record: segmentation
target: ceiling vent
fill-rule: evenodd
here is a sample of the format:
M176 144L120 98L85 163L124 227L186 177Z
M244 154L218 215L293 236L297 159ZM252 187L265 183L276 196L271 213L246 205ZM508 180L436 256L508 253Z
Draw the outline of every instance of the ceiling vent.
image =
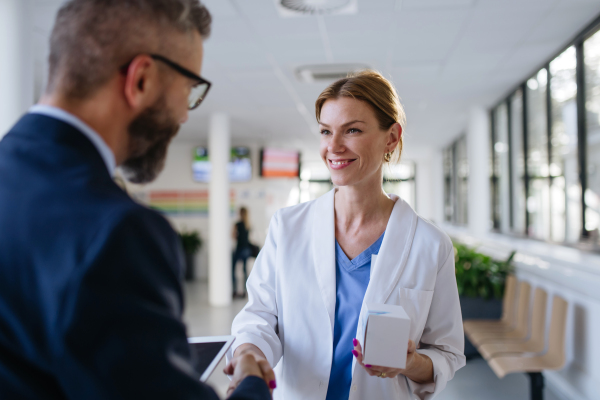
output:
M347 14L354 14L358 11L357 0L275 0L280 15L284 17L289 17L307 15L324 15Z
M344 78L349 74L361 70L367 69L370 67L365 64L323 64L321 65L309 65L300 67L296 69L295 73L298 80L305 83L310 83L330 81L334 81L338 79Z

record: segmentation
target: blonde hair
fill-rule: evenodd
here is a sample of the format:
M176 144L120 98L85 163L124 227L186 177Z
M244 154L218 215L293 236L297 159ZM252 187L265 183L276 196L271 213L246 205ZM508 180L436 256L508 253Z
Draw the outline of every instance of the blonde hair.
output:
M395 122L401 125L403 133L406 123L406 115L393 84L377 71L367 69L352 74L335 82L328 87L320 94L315 103L316 118L319 122L322 108L325 102L330 99L335 99L341 97L348 97L363 101L370 105L373 109L381 130L388 130ZM403 147L403 135L401 135L397 148L397 152L393 150L393 158L394 162L399 162Z

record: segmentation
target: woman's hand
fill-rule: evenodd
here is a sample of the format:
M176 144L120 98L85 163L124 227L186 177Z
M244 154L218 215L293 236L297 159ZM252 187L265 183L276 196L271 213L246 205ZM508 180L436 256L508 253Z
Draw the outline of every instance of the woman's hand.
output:
M358 340L353 339L354 350L352 352L356 358L358 363L362 366L369 375L384 378L394 378L398 375L401 374L418 383L433 383L433 365L431 360L428 356L420 354L416 352L416 346L414 341L409 340L407 352L406 368L402 369L374 366L363 363L362 348Z
M257 346L250 344L243 344L236 349L233 359L230 361L223 371L227 375L233 375L232 379L227 392L228 397L247 376L257 376L263 379L270 389L271 394L276 387L275 374L264 354Z

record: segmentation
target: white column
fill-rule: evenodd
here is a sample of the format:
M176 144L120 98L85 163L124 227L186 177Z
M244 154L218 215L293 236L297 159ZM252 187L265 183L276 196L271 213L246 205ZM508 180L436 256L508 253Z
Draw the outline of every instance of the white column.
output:
M469 169L468 224L470 232L475 236L484 234L490 231L491 227L490 201L489 162L490 152L489 147L490 125L489 116L488 112L485 108L478 107L470 109L467 133L467 145Z
M0 139L33 103L33 61L31 36L32 36L28 21L32 16L28 15L28 0L0 0Z
M230 132L229 119L226 114L219 113L211 116L209 130L209 156L212 167L209 191L209 230L210 234L209 241L209 301L212 306L225 306L230 304L232 299L231 268L232 258L231 239L230 194L228 171L228 164L230 157Z

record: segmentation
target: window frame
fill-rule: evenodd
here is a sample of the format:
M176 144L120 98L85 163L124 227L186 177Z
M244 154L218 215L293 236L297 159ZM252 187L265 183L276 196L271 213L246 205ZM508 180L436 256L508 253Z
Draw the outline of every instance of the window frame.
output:
M590 232L586 230L586 208L585 193L588 188L587 165L587 124L585 64L584 42L600 30L600 14L547 60L536 67L526 78L503 95L490 109L490 128L492 171L490 178L492 200L491 217L494 232L500 232L501 222L497 214L498 206L496 193L498 189L499 179L495 166L496 162L494 146L498 135L496 131L496 112L499 106L505 103L507 110L509 158L509 178L511 182L514 175L512 158L513 136L511 97L520 89L522 94L522 119L521 124L523 139L524 174L523 179L525 195L525 231L522 236L536 240L561 244L569 246L573 244L535 238L529 234L530 216L527 204L530 195L531 181L527 164L527 156L529 148L529 142L528 119L527 82L530 78L535 77L540 70L546 69L548 77L546 87L546 127L548 159L548 166L552 164L553 159L551 146L553 120L552 113L552 99L551 86L552 74L550 68L551 62L572 46L575 48L577 62L575 71L577 88L576 98L577 112L577 141L578 177L581 190L580 202L581 208L580 218L581 230L578 243L586 241L590 236ZM511 183L509 205L510 213L509 226L513 228L514 213L516 213L513 187ZM548 177L548 184L552 185L553 177L549 172ZM504 234L520 237L518 233L512 232ZM550 221L550 233L552 229L552 221ZM597 247L594 251L600 251Z
M467 138L466 133L462 133L442 150L445 153L448 152L453 165L448 176L445 164L443 169L444 181L444 222L458 226L468 226L468 213L463 214L460 208L465 201L468 209L469 194L468 196L468 186L469 174L465 177L460 177L458 169L459 168L457 155L458 146L461 145L461 140L467 147ZM460 179L466 181L467 192L466 196L459 195L459 183ZM451 201L452 212L448 219L447 208L449 206L447 199ZM446 183L449 177L449 187ZM468 151L464 155L468 158ZM444 162L445 162L446 155L444 154ZM463 217L461 221L460 215Z

